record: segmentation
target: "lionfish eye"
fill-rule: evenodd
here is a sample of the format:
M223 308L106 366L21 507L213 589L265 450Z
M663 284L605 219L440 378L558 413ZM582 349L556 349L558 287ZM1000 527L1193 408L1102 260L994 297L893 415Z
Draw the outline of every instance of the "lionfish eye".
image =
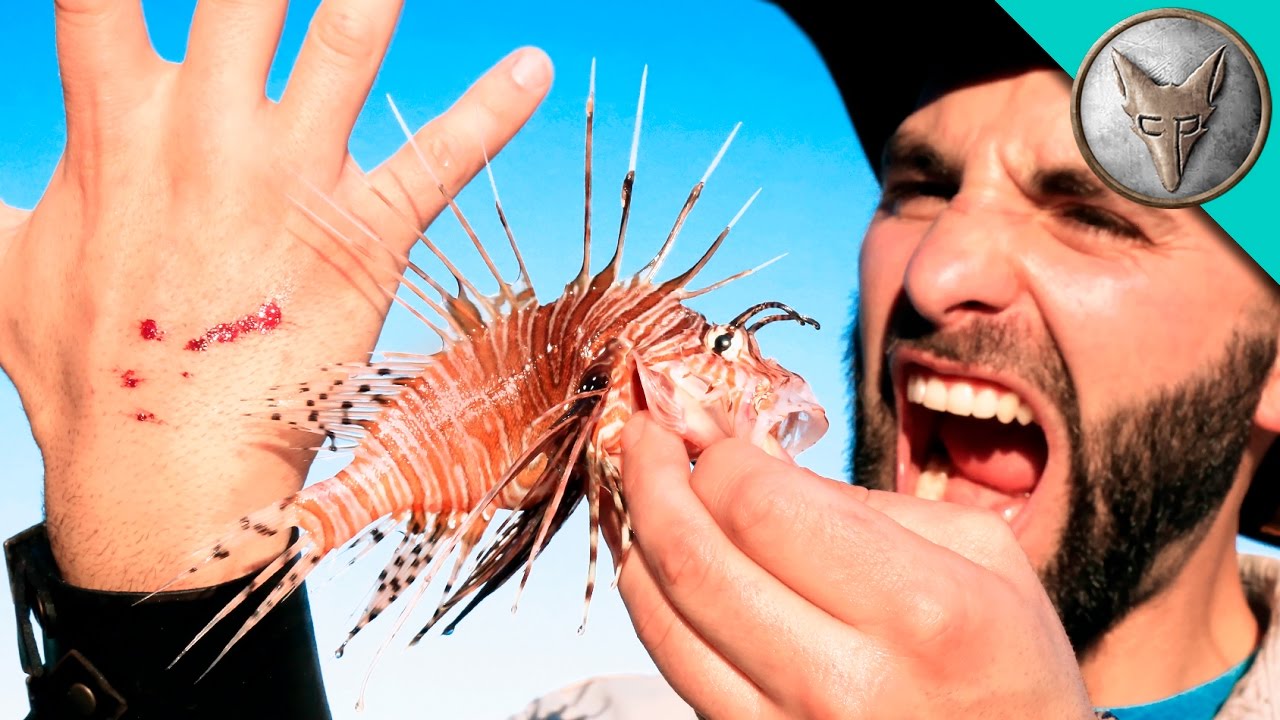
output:
M600 390L608 386L609 382L609 378L608 374L601 372L595 372L584 377L581 382L578 389L578 393L585 393Z
M704 344L708 350L729 361L735 360L742 349L743 339L740 329L723 325L719 325L709 328L704 336Z

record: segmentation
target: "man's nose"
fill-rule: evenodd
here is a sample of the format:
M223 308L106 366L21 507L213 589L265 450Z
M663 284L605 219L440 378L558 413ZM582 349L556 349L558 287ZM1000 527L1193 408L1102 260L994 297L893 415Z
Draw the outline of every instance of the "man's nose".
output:
M1022 290L1023 283L1017 254L1021 245L1017 237L1028 232L1027 218L1019 212L992 204L956 196L934 222L917 246L908 263L904 284L906 295L919 314L939 327L968 313L997 314L1012 305Z

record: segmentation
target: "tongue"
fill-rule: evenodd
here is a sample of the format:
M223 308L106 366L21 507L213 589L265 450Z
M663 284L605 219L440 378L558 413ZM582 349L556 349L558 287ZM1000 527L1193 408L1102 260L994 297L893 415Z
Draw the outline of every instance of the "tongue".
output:
M946 414L941 420L938 428L939 436L948 453L951 464L956 473L971 481L1008 495L1018 495L1030 492L1035 486L1044 469L1047 453L1044 435L1037 425L1003 424L996 420L983 420Z

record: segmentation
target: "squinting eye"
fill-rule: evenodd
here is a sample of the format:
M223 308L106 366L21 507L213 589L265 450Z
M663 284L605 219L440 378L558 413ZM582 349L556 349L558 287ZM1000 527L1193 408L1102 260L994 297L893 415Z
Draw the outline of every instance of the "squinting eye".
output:
M924 180L890 182L883 191L879 209L900 217L915 219L930 219L957 193L954 185L948 182Z
M1120 216L1101 208L1088 205L1072 205L1061 208L1060 213L1061 217L1073 223L1092 231L1109 233L1122 238L1143 242L1148 242L1139 228Z

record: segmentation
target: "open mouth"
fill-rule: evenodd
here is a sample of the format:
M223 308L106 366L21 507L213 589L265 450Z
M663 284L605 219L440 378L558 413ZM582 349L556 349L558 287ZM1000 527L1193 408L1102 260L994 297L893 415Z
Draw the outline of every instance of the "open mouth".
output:
M1060 474L1057 447L1063 447L1062 424L1054 408L1043 397L1017 378L989 376L978 370L919 356L908 357L905 351L894 359L893 374L899 421L897 490L920 497L984 508L998 513L1017 530L1026 522L1027 511L1046 476Z

